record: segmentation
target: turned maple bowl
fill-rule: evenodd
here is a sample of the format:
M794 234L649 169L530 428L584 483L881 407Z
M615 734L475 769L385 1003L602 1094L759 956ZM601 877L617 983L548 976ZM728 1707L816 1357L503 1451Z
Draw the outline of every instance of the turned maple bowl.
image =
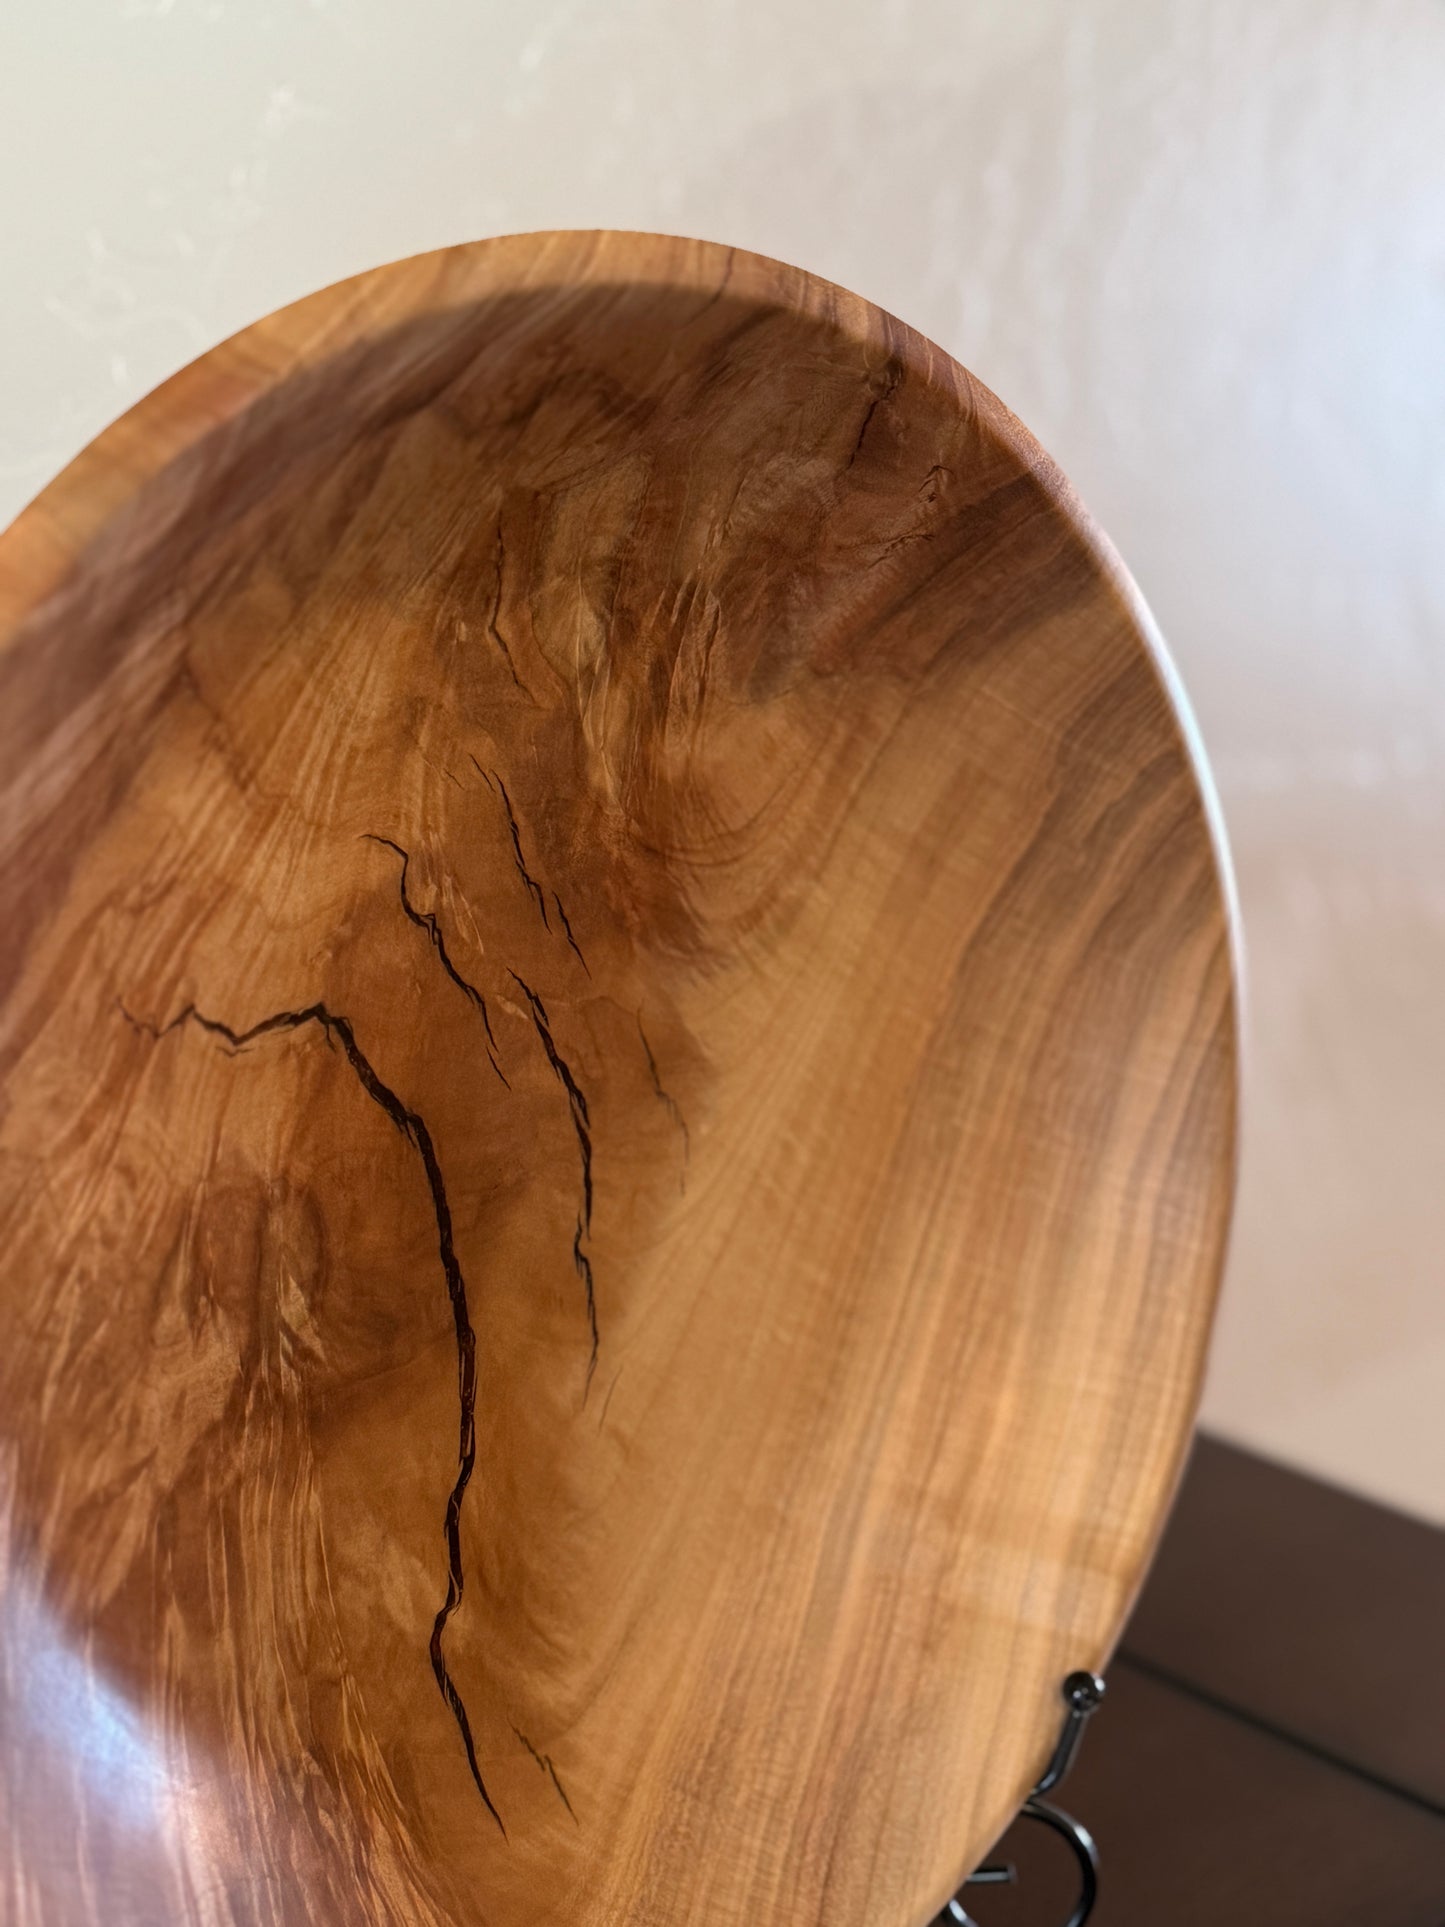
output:
M0 1294L0 1914L16 1923L166 1921L919 1927L1003 1828L1050 1751L1066 1672L1107 1659L1159 1528L1190 1431L1231 1198L1236 1063L1231 923L1201 777L1157 643L1125 574L1057 471L1017 421L945 354L865 302L775 261L641 235L561 234L499 240L406 261L300 301L203 356L98 438L0 540L3 1156Z

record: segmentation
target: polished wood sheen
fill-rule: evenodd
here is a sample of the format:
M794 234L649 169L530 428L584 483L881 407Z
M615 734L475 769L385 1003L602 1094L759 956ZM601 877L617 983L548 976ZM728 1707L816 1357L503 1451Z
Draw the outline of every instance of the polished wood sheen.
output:
M918 1927L1003 1827L1055 1738L1062 1675L1108 1656L1162 1519L1192 1418L1231 1192L1235 1059L1231 938L1208 811L1152 636L1127 579L1056 470L1009 413L944 354L865 302L778 263L691 241L567 234L496 241L407 261L301 301L204 356L101 436L0 542L3 1153L0 1290L0 1913L5 1921Z

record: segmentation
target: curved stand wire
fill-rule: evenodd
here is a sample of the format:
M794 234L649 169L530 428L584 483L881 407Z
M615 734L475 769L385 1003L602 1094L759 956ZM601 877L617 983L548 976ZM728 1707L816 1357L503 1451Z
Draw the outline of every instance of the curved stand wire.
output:
M1031 1797L1022 1810L1025 1816L1043 1823L1063 1838L1074 1853L1079 1867L1081 1885L1080 1898L1064 1927L1084 1927L1093 1911L1097 1899L1099 1866L1097 1847L1089 1831L1069 1814L1047 1802Z
M1094 1910L1098 1894L1099 1855L1091 1833L1071 1815L1042 1797L1060 1784L1072 1766L1087 1723L1104 1698L1105 1682L1094 1674L1082 1671L1069 1675L1062 1688L1068 1711L1050 1764L1021 1810L1022 1816L1040 1822L1063 1838L1075 1855L1080 1875L1080 1896L1064 1927L1084 1927ZM965 1887L1012 1884L1016 1872L1011 1865L982 1866L965 1883ZM978 1927L962 1904L962 1888L938 1917L934 1927Z

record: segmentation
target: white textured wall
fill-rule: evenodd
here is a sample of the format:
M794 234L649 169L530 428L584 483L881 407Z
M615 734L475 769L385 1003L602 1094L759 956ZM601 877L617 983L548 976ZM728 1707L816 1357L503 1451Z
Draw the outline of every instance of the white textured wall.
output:
M1252 1064L1241 1214L1207 1417L1240 1439L1445 1521L1445 4L1440 0L262 0L0 0L0 520L7 519L97 428L175 366L259 313L359 267L458 238L549 225L639 226L710 235L794 259L886 304L949 347L1005 396L1063 462L1125 553L1170 638L1212 752L1236 851L1252 970Z

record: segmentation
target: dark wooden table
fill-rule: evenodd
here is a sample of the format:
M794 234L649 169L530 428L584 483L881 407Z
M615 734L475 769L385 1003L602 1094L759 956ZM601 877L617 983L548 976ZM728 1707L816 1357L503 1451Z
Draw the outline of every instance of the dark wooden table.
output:
M1445 1533L1202 1436L1156 1567L1110 1675L1108 1699L1090 1728L1078 1764L1058 1798L1094 1831L1103 1857L1103 1880L1095 1927L1445 1927ZM974 1889L971 1907L981 1927L1062 1927L1076 1892L1067 1850L1043 1830L1020 1823L1000 1846L1021 1876L1014 1889Z

